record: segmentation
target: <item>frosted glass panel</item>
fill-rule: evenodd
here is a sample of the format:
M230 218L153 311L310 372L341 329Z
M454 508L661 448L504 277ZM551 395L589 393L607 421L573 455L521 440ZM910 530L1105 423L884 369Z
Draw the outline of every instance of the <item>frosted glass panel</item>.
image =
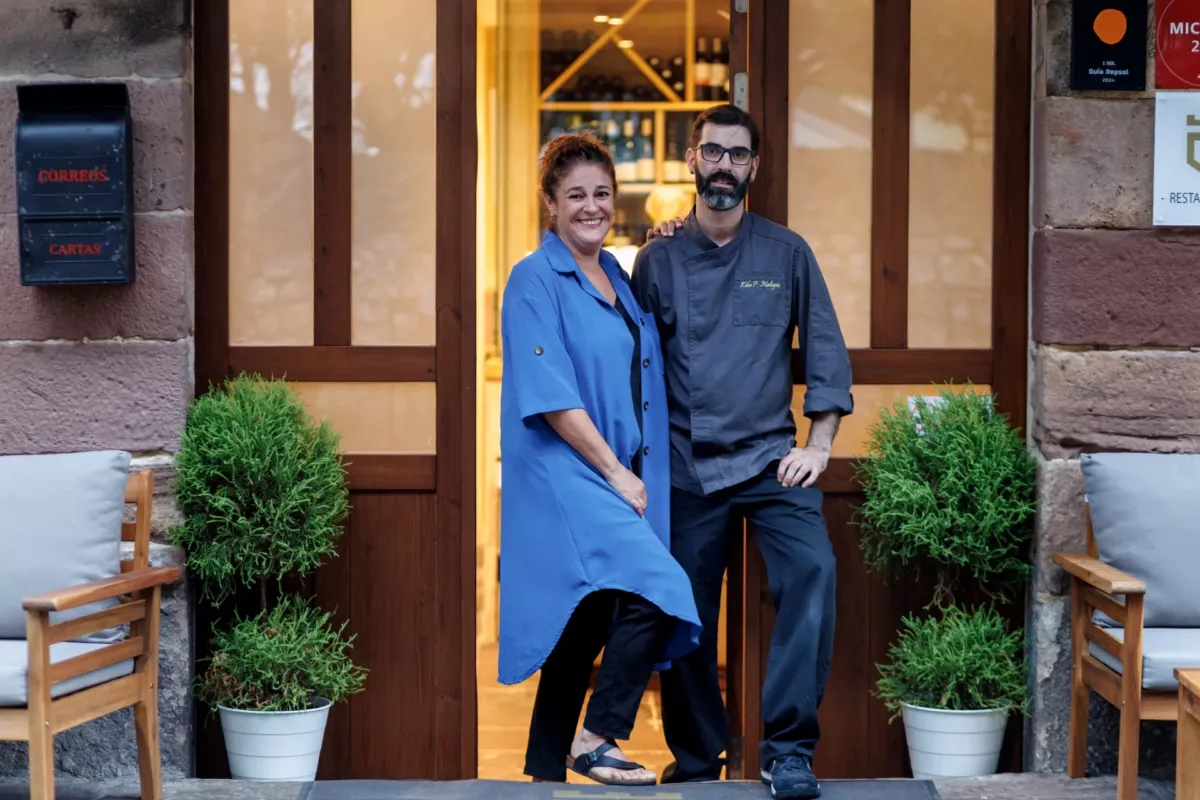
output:
M312 71L313 21L310 0L239 0L229 3L230 44L229 305L230 345L311 345L313 341L313 298L312 235L313 228Z
M345 382L338 383L292 382L291 386L310 413L316 418L328 420L341 434L341 451L345 453L368 454L431 454L436 452L436 384L432 382L408 383L379 383Z
M352 0L353 157L352 343L358 345L434 345L436 337L435 301L436 297L435 243L436 229L436 52L436 2L399 2L395 0ZM456 221L469 236L474 220Z
M911 396L938 396L940 387L932 384L916 384L912 385L859 385L852 388L855 404L854 413L842 419L831 454L835 458L852 458L866 455L870 429L878 420L882 410L893 406L896 402L905 401ZM804 385L797 385L794 392L792 409L795 416L798 430L797 438L801 446L805 443L811 422L803 416ZM991 386L977 385L970 388L976 392L991 393Z
M991 309L994 65L994 3L981 0L912 0L909 276L909 347L987 348L991 346Z
M788 203L788 226L806 238L813 248L829 287L846 341L850 347L870 347L870 299L873 43L874 0L790 0Z

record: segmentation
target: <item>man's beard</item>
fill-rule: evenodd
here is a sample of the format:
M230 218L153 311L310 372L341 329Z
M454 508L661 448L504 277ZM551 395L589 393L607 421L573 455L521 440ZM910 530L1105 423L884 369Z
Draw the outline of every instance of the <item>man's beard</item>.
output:
M705 177L698 169L696 175L696 185L698 194L712 210L717 211L729 210L742 203L748 191L750 181L749 176L739 183L732 173L720 170ZM714 184L714 180L719 177L727 179L733 185L722 185Z

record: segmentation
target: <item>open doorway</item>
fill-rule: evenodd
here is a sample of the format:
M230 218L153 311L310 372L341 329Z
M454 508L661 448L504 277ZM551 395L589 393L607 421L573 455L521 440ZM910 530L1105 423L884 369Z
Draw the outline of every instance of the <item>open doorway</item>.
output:
M729 101L729 0L478 0L477 106L479 141L477 220L478 375L477 552L478 777L522 780L527 731L539 676L511 688L497 683L500 493L499 411L502 356L500 351L499 306L511 266L537 247L544 233L537 189L538 157L548 140L565 131L588 130L606 142L617 164L618 198L613 228L607 245L627 271L649 227L664 219L687 214L695 192L683 159L693 118L704 107ZM625 754L661 774L671 759L663 734L656 676L644 697L631 741L622 745ZM719 643L719 661L724 667L724 635ZM573 774L571 782L588 782Z

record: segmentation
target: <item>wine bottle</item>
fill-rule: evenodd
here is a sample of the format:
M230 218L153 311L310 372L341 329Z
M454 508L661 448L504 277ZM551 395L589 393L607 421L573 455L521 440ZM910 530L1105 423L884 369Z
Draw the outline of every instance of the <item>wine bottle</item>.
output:
M728 102L729 97L728 88L728 56L724 51L722 40L714 37L713 44L713 50L709 68L710 72L710 90L712 94L711 99L715 101Z
M637 181L637 146L634 123L631 117L624 119L621 141L616 155L615 170L618 183L631 183Z
M710 82L710 66L706 37L700 37L697 41L693 76L694 82L694 91L695 99L699 101L711 101Z
M655 181L655 158L653 138L653 121L647 116L641 120L641 128L638 143L638 155L636 163L636 181L651 183Z

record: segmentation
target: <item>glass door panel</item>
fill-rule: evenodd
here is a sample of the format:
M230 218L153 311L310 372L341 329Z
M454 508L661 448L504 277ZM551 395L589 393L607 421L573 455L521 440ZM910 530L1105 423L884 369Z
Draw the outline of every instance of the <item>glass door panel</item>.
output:
M429 2L399 3L394 0L353 0L351 57L353 182L352 283L352 343L356 345L434 345L436 337L436 109L436 4Z
M880 413L885 409L891 409L898 403L909 404L914 397L935 397L939 394L934 386L914 383L897 385L856 385L853 390L856 409L853 414L842 419L831 453L832 458L860 458L867 455L872 426L878 421ZM797 424L797 438L802 443L806 441L811 422L803 416L804 385L797 385L794 392L792 408ZM985 394L990 393L992 387L985 385L960 386L959 391L972 391Z
M229 249L229 340L231 345L312 345L314 336L313 221L313 18L311 0L240 0L229 4Z
M788 227L804 235L814 250L830 290L847 343L852 348L870 347L871 281L871 250L873 42L874 4L871 0L790 0L789 15L790 52L788 63Z
M436 384L429 382L378 383L374 382L290 382L291 387L311 414L318 419L329 421L341 436L340 448L342 452L356 454L436 454Z
M955 0L912 0L910 91L911 95L908 344L913 348L987 348L991 346L991 303L993 248L993 172L995 13L992 3Z

